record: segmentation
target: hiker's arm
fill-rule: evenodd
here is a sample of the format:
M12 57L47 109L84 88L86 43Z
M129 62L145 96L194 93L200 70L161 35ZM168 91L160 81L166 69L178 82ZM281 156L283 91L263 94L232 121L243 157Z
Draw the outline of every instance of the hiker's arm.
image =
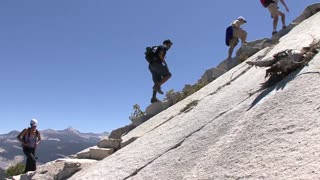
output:
M164 54L166 54L164 52L166 51L162 50L159 52L159 57L162 63L166 66L167 66L167 64L165 60Z
M23 142L22 138L25 134L26 133L26 129L23 130L23 131L19 133L17 137L18 141L22 143L22 145L25 145L23 146L28 145L24 142Z
M283 5L285 8L288 13L289 11L289 9L286 4L284 0L280 0L280 1Z

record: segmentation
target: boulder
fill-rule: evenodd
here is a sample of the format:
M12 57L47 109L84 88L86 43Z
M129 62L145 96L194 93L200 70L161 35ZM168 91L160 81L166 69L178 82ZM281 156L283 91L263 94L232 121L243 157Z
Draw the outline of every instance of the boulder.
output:
M152 117L152 115L149 115L148 114L135 118L131 119L134 126L138 126L146 121Z
M28 173L26 174L21 175L20 179L24 178L24 177L29 180L30 179L40 180L45 179L50 179L55 180L66 179L70 177L75 173L81 169L85 169L92 165L92 164L97 162L96 160L84 159L75 159L61 158L63 159L58 159L54 161L49 162L43 165L38 166L36 171L31 174Z
M201 79L197 82L207 84L211 82L226 72L226 69L222 68L218 68L219 67L215 68L211 68L205 71L206 72L202 75Z
M117 139L113 139L109 138L108 139L104 139L97 143L99 144L97 146L100 148L111 148L116 149L116 150L120 148L120 144L121 140Z
M122 148L128 145L133 142L137 139L139 138L137 137L132 137L126 141L121 143L121 148Z
M90 148L90 159L101 160L110 155L114 153L114 149L112 148Z
M54 180L62 180L72 176L72 175L80 170L81 170L81 164L76 162L65 162L64 165L63 169L59 171L59 172L56 176L55 174Z
M272 40L267 38L259 40L258 40L251 42L250 42L245 46L243 46L237 51L236 56L238 63L240 63L244 61L248 58L252 56L254 54L268 46L272 43ZM288 31L289 33L289 30Z
M27 172L26 174L23 174L15 176L12 177L12 180L31 180L35 174L37 172L33 171L29 171L31 172Z
M146 108L146 114L150 116L153 116L161 112L167 108L168 108L168 103L158 102L154 103L153 103Z
M136 127L135 125L131 124L129 125L127 125L123 127L113 130L109 136L110 139L121 139L121 136L128 133L130 131Z
M76 154L76 158L81 159L90 159L91 155L90 157L90 148L93 148L91 147L86 149L85 149L81 151Z
M310 17L320 11L320 3L316 3L316 4L311 5L305 8L305 9L300 16L295 19L292 24L296 25L300 23L306 19Z
M229 58L231 59L226 59L221 62L216 68L212 68L216 70L217 71L218 69L218 72L222 73L223 73L231 69L239 64L239 63L237 59L238 58ZM217 75L216 74L215 78L219 77L217 76L218 75L221 76L220 75L219 74L220 73L216 73Z

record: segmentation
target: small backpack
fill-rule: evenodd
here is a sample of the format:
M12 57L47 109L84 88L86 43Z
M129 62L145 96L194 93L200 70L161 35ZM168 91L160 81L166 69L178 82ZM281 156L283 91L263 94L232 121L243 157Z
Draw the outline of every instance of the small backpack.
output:
M274 1L272 0L260 0L261 4L266 8L268 7L270 3L274 3Z
M146 50L144 54L145 54L145 58L149 64L150 63L151 63L155 61L156 59L156 53L155 55L156 48L159 46L154 46L152 47L146 47Z

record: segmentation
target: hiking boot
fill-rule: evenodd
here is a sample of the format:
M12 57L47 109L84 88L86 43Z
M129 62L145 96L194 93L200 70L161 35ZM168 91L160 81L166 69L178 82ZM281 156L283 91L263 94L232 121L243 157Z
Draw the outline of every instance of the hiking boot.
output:
M287 26L283 25L285 26L282 26L282 29L286 29Z
M152 103L160 102L161 101L156 98L152 98L151 100L151 104Z
M164 92L162 91L160 86L158 85L154 85L153 88L153 90L158 92L160 94L164 94Z
M273 31L272 34L273 35L277 33L277 31Z

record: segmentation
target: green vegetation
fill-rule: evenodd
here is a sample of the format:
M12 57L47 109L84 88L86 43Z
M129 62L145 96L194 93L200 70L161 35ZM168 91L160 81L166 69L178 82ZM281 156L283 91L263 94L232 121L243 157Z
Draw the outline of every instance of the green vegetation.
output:
M19 163L14 166L10 166L6 171L6 175L9 176L13 176L21 174L23 174L25 169L25 165L24 165L20 163Z
M145 115L145 112L143 112L138 104L136 104L133 106L133 110L134 112L130 115L129 119L131 120L142 116Z

